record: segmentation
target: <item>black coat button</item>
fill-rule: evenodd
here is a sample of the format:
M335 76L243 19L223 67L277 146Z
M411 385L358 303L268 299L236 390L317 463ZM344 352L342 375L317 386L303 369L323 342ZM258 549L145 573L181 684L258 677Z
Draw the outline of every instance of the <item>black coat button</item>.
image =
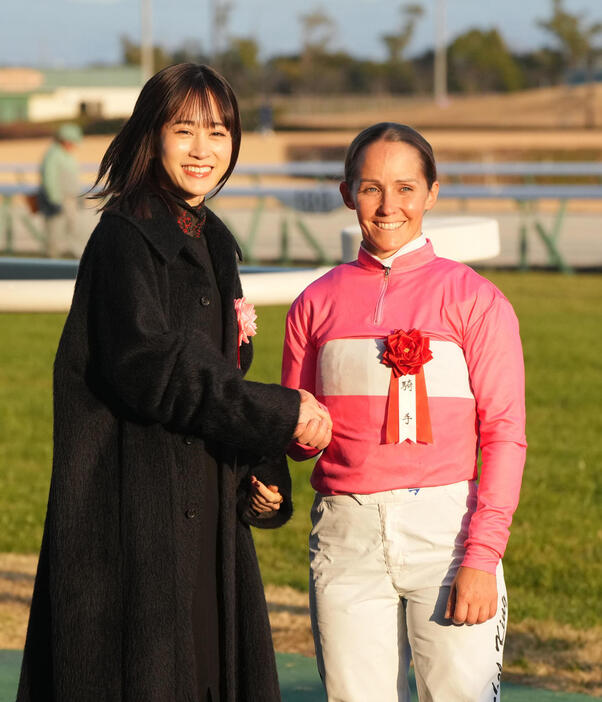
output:
M210 299L206 296L202 296L200 299L201 304L204 306L208 306L210 303Z
M184 443L189 446L192 445L193 441L193 440L190 436L186 436L184 439Z
M186 518L191 519L192 519L196 518L197 514L196 515L196 510L191 508L186 510L185 513Z

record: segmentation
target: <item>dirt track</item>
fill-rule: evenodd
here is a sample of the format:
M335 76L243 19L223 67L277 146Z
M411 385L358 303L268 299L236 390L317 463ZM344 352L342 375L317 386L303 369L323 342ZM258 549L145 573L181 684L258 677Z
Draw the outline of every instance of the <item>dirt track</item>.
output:
M424 130L425 137L432 143L436 153L465 154L481 154L483 158L490 158L492 154L499 154L505 151L515 158L522 151L602 150L602 130L593 131L574 129L543 131L519 130L515 131L495 130L458 130L429 128ZM345 130L336 132L326 131L304 132L282 132L265 135L254 133L244 133L239 162L248 164L279 163L291 160L290 155L327 147L344 149L356 134L357 130ZM51 140L43 139L0 140L0 162L28 164L38 164ZM87 136L77 150L77 159L83 163L99 163L111 139L107 136Z

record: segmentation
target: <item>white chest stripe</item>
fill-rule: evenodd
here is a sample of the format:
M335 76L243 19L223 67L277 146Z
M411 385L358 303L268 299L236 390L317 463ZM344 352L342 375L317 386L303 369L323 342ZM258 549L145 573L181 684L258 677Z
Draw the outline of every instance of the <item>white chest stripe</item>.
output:
M320 349L318 356L316 387L318 394L326 396L344 396L348 395L371 396L387 396L391 369L380 362L380 357L384 348L384 341L380 339L336 339L328 342ZM468 371L462 349L452 342L431 340L429 345L434 358L424 365L427 395L433 397L473 398L469 383Z

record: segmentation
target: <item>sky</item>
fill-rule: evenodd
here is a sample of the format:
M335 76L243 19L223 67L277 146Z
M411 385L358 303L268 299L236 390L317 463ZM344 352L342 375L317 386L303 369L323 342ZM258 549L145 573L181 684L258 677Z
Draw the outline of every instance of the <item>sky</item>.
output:
M120 37L126 35L137 43L140 38L140 0L5 0L0 16L0 66L77 67L97 63L118 63L120 58ZM400 7L410 0L229 0L232 5L228 28L230 36L253 38L259 42L263 59L276 54L298 52L301 42L299 16L319 7L334 19L337 29L333 47L345 50L357 57L380 59L386 57L381 36L394 30L401 25ZM446 0L447 36L449 40L472 27L487 29L497 27L512 50L522 51L553 44L545 32L537 27L536 20L550 17L552 0ZM173 50L190 39L199 43L209 53L211 45L210 24L212 0L153 0L153 42ZM423 5L425 13L418 23L408 54L415 55L434 46L434 8L441 0L411 0ZM602 21L602 0L565 0L565 9L572 13L583 13L589 23Z

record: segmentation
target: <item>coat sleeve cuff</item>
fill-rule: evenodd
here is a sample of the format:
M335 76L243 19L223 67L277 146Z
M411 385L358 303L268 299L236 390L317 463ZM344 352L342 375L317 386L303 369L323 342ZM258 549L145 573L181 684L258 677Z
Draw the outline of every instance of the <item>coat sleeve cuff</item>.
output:
M298 462L304 461L312 458L321 453L322 450L302 444L296 441L292 441L288 446L287 453L292 459Z
M252 509L247 499L247 505L239 514L241 520L246 524L257 528L268 529L278 528L286 523L292 515L293 510L292 501L285 497L282 502L279 510L275 511L268 517L259 517Z
M280 527L288 521L292 515L293 511L291 477L286 457L282 455L276 459L272 459L265 456L250 462L246 478L240 483L237 504L238 514L243 523L254 527L268 529ZM250 478L252 474L265 485L277 485L283 500L278 510L274 511L267 516L261 517L257 515L251 507L251 501L252 488Z

